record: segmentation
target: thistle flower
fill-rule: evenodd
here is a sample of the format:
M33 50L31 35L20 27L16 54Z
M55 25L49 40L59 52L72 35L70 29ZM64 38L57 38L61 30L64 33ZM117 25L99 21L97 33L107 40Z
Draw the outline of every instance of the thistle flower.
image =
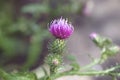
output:
M62 18L59 19L55 20L52 22L51 23L49 29L49 30L53 36L59 39L65 39L69 37L73 32L74 31L74 27L72 26L73 25L67 22L69 21Z
M93 40L97 37L97 35L94 31L93 33L91 33L89 37Z

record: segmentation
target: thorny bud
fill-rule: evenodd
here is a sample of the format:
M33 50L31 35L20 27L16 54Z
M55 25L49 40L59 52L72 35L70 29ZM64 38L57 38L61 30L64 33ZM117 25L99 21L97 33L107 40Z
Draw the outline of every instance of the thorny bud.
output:
M90 37L92 40L96 38L97 36L98 35L94 32L90 34Z
M59 64L59 60L58 59L54 59L53 62L54 65L58 65Z

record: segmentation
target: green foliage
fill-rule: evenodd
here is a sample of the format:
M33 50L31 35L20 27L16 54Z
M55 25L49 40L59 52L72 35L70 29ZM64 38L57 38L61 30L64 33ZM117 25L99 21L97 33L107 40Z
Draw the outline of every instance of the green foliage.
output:
M80 70L80 65L77 63L76 58L74 55L67 55L68 60L71 62L70 65L72 68L71 70L76 71Z
M106 47L110 45L111 45L112 41L108 38L98 35L94 38L96 39L93 39L93 41L98 47L102 48L106 46Z
M72 61L72 62L76 61L76 57L73 55L67 55L68 60Z
M101 62L100 60L101 64L103 62L110 57L113 56L119 52L120 50L119 46L118 46L114 44L113 44L112 40L111 40L108 38L98 35L93 39L93 41L97 46L98 47L101 49Z
M31 13L35 15L38 14L38 15L42 13L48 13L50 9L49 10L50 7L48 5L44 4L28 4L28 5L23 7L22 10L22 12L27 13Z
M24 68L21 69L27 69L31 67L37 60L38 59L43 47L42 48L43 42L43 40L49 36L48 32L45 27L44 29L43 27L43 23L38 23L40 24L37 23L37 19L32 19L28 20L26 17L22 16L16 18L16 21L14 21L14 17L13 15L14 11L13 8L12 4L13 5L12 1L7 1L9 2L4 1L0 1L0 2L4 2L3 3L0 7L1 12L0 13L0 44L0 50L2 54L1 53L0 60L1 66L15 56L20 55L28 56L27 57L26 62L23 62L24 66L20 66ZM37 12L31 13L35 15L37 14L35 13L39 14L43 11L44 13L44 9L40 9L40 11L38 8L34 8L33 12L36 9ZM33 6L37 7L38 5L37 6L33 5L34 6L30 5L32 8ZM4 60L2 60L3 58L4 56ZM44 24L48 24L46 23L44 23ZM29 12L29 9L28 10Z
M1 70L0 71L0 76L1 76L3 80L37 80L37 78L35 74L31 72L26 72L12 73L6 73L5 71Z
M63 52L65 47L65 41L63 40L56 39L56 40L49 44L48 49L50 53L56 54L57 53L58 55L58 51L60 55L64 53Z

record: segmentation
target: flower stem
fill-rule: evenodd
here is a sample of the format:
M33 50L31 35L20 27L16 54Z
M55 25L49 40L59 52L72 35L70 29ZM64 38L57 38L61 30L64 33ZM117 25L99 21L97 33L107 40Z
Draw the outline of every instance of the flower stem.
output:
M100 59L95 59L97 60L93 60L95 61L79 69L82 70L88 70L89 69L100 62Z
M113 75L112 80L116 80L118 79L114 76Z
M76 71L68 71L58 74L51 75L52 78L53 76L53 80L54 79L64 76L72 75L85 76L93 76L100 75L98 76L109 75L113 75L120 76L120 74L115 72L112 72L115 70L119 68L120 68L120 65L113 67L106 70L100 71L90 71L86 72ZM115 80L116 80L116 78L112 79Z

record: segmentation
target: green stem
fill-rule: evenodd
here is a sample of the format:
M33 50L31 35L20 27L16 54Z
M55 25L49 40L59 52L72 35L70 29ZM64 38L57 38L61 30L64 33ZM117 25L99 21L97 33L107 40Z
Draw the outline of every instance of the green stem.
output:
M112 80L117 80L116 76L114 76L113 75Z
M51 75L52 78L54 79L64 76L72 75L85 76L96 76L97 75L101 76L106 75L112 75L120 76L120 74L119 73L111 72L117 69L118 68L120 68L120 64L119 66L117 66L110 68L106 70L100 71L91 71L87 72L75 71L69 71L58 74ZM119 75L117 75L117 74L118 74Z
M56 68L58 67L54 66L51 66L50 69L50 75L56 74Z
M100 59L95 59L97 60L93 60L95 61L79 69L82 70L88 70L89 69L100 62Z

